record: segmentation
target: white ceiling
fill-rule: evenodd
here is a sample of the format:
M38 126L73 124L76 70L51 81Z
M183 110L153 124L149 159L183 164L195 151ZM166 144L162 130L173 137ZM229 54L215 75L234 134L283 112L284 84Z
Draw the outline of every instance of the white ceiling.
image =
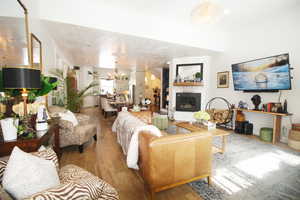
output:
M230 14L225 16L220 22L213 25L216 26L221 26L225 29L230 30L251 24L260 20L270 19L274 17L285 13L286 10L300 9L300 0L209 0L221 5L223 8L230 11ZM184 23L190 24L190 16L192 9L205 0L150 0L132 0L128 1L120 0L98 0L100 4L107 5L114 8L121 8L125 11L142 15L150 16L162 19L169 22Z
M153 68L166 66L166 62L175 57L192 56L200 56L214 54L214 51L205 50L206 42L221 43L214 38L216 33L222 34L251 27L263 21L269 21L293 11L300 11L300 0L212 0L222 6L231 12L216 23L208 25L195 25L190 23L190 11L202 0L132 0L128 1L120 0L92 0L88 1L80 0L45 0L41 1L31 0L22 0L29 8L29 13L39 7L39 14L41 19L45 19L64 22L60 23L41 20L42 28L48 31L57 44L66 55L70 55L70 61L76 65L104 67L109 64L107 57L115 56L118 67L131 69L136 67ZM0 40L7 42L22 42L18 32L23 25L9 22L6 18L1 18ZM4 52L1 47L0 54L14 54L9 51ZM10 10L5 6L5 12L0 8L0 13L6 13ZM6 44L1 42L2 47ZM155 40L147 38L155 38Z
M43 26L49 33L63 52L67 52L72 55L71 59L75 65L82 66L92 66L104 68L109 68L111 64L109 61L115 56L116 67L121 68L133 69L137 68L159 68L167 66L167 62L176 57L197 56L212 55L216 53L212 51L165 42L144 38L117 33L94 29L73 25L51 22L47 22L43 21Z

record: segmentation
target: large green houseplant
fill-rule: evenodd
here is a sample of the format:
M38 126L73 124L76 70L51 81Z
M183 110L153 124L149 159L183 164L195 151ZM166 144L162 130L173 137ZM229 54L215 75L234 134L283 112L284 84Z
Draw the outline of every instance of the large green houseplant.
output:
M81 90L77 90L76 88L72 87L71 78L71 77L67 75L65 77L63 70L59 69L54 69L50 72L54 75L61 81L64 92L66 92L66 101L64 101L64 106L68 109L73 112L80 112L81 109L83 104L83 100L84 98L93 94L93 92L89 92L90 89L96 86L98 86L98 83L93 82L91 83L86 87Z

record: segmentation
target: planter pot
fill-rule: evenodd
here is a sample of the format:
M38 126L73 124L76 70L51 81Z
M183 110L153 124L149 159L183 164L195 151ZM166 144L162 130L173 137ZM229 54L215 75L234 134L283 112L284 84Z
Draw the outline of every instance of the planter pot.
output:
M208 121L207 125L208 129L208 130L212 130L216 129L216 123Z
M18 139L17 138L17 128L19 123L19 119L9 118L4 119L0 120L2 130L4 141L9 141Z

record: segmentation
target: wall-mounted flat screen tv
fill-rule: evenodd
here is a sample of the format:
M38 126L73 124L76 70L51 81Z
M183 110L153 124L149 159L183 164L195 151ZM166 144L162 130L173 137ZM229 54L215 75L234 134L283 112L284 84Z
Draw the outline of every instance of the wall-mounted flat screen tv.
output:
M289 54L283 54L275 56L245 62L232 65L232 74L234 86L234 89L240 91L258 91L256 92L262 91L269 92L267 91L290 90L291 88L290 66L289 61Z

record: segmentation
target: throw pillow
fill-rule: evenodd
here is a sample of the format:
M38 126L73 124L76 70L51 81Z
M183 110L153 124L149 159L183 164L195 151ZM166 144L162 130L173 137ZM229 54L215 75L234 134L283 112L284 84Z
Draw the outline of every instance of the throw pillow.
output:
M44 148L41 148L36 152L31 153L32 155L42 158L46 160L52 161L55 165L58 172L59 170L59 165L58 158L56 154L52 148L45 148L43 145L42 147Z
M0 184L2 184L2 180L3 176L7 163L8 162L0 160Z
M58 159L56 154L53 150L52 148L46 148L43 146L41 146L38 151L39 152L33 152L29 154L31 154L38 157L43 158L43 159L52 161L55 165L58 173L59 171L59 164ZM2 182L3 175L7 165L7 161L3 160L0 160L0 184L1 186Z
M3 181L2 182L3 188L15 198L18 199L23 199L38 192L60 185L59 177L54 163L53 162L24 152L17 147L15 147L12 152L7 164L3 177Z
M67 111L63 113L59 113L59 117L60 116L62 120L70 121L73 125L73 126L77 126L79 122L78 121L76 117L72 112L68 110L69 111Z

